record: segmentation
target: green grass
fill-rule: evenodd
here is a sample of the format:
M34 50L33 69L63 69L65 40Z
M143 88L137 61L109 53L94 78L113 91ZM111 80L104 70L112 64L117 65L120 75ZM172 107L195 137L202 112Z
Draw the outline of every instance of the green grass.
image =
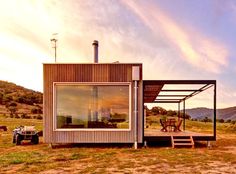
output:
M122 147L115 147L111 148L107 147L66 147L68 148L60 147L53 149L46 144L42 143L44 139L40 138L40 144L34 145L27 143L21 146L15 146L12 142L12 130L19 125L30 125L34 124L38 129L42 129L42 120L30 119L25 119L5 118L0 115L0 125L6 125L10 129L6 132L0 132L0 173L37 173L47 171L51 171L55 173L116 173L186 173L192 173L193 170L196 173L200 173L208 170L215 169L221 173L225 173L236 168L236 155L234 151L236 151L236 134L229 128L230 124L225 123L217 124L217 141L211 144L214 146L210 149L203 147L198 147L194 149L178 148L180 149L173 149L169 147L159 147L139 148L137 151L132 148ZM187 128L195 131L199 129L204 132L209 132L212 128L211 123L187 121L186 124ZM158 119L154 117L154 124L157 124ZM224 167L228 167L226 171L222 171ZM215 162L219 166L214 166Z
M22 125L30 126L33 125L37 128L35 129L42 130L43 128L43 122L42 120L34 119L24 119L18 118L20 119L11 118L7 117L7 118L2 115L0 115L0 125L7 125L8 129L11 131L16 127Z
M44 158L43 155L37 152L33 152L35 151L31 152L12 152L5 154L1 155L1 157L0 161L1 165L20 164L22 163L31 164L36 164L40 162L45 159Z

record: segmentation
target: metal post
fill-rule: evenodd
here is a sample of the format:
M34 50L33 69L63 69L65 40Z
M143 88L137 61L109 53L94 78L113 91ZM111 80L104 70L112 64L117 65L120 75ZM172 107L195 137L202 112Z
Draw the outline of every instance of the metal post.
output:
M134 93L135 93L134 96L134 101L135 99L134 104L134 123L135 127L134 125L135 133L135 137L134 148L137 149L138 147L138 131L137 126L138 128L137 124L138 120L138 89L137 80L135 80Z
M214 133L214 137L216 140L216 83L215 81L214 90L214 131L213 129Z
M183 129L185 132L185 99L183 102L183 119L184 117L183 122Z
M180 101L178 104L178 121L180 118Z
M207 141L207 148L211 148L211 142L209 141Z
M144 143L144 147L147 148L147 141L145 139Z

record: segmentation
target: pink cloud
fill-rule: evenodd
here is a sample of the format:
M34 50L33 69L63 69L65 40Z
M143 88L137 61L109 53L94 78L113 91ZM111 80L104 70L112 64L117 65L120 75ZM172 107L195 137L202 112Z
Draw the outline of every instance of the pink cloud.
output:
M193 66L208 72L216 73L220 73L223 69L223 67L227 66L228 60L228 51L224 44L220 42L215 39L207 37L198 31L188 30L184 29L184 26L177 23L163 12L157 7L149 3L138 4L133 1L123 1L123 3L131 9L143 22L147 26L151 29L154 34L158 34L160 31L164 34L165 38L169 44L177 53L185 61Z

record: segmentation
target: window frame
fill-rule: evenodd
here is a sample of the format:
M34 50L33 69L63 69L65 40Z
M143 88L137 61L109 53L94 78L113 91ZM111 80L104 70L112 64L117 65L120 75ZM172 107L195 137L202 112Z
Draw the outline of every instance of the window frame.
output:
M132 106L132 89L131 91L132 82L53 82L53 131L131 131L131 126L132 118L131 120L132 110L131 112ZM129 112L128 110L129 116L129 128L125 129L127 128L118 129L120 128L57 128L57 117L56 113L57 109L56 96L56 86L66 86L97 86L95 85L103 86L128 86L129 88Z

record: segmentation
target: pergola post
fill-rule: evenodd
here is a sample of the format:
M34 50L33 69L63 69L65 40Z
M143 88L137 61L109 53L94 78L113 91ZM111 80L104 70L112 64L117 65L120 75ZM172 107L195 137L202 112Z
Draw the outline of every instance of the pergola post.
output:
M180 101L178 104L178 121L180 118Z
M183 122L183 129L185 132L185 100L183 100L183 119L184 117Z
M213 127L214 131L213 129L214 135L215 140L216 138L216 83L215 81L214 88L214 129Z

